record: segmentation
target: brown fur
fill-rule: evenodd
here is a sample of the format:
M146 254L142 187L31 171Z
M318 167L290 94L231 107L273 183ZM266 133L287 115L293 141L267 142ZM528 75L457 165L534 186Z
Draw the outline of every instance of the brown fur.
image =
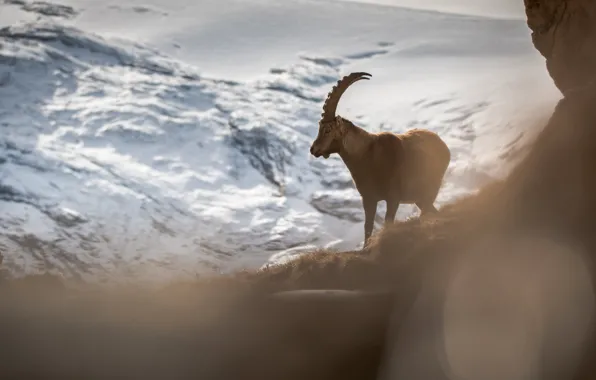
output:
M368 243L372 232L378 201L386 201L387 205L385 224L393 223L400 204L416 204L423 215L429 212L437 212L434 204L451 158L450 150L437 134L431 131L419 129L413 129L401 134L387 132L369 133L341 116L336 116L332 119L324 112L330 103L334 111L341 94L352 82L344 85L339 81L327 98L317 137L311 147L310 152L316 157L323 156L327 158L332 154L337 153L345 163L352 176L355 185L362 198L365 215L365 247ZM334 97L334 91L340 92Z

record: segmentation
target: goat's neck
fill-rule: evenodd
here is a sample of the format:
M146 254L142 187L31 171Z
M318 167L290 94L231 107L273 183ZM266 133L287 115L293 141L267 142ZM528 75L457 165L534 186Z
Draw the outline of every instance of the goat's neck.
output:
M342 142L339 154L342 159L348 166L350 162L360 162L363 157L367 152L369 150L370 146L374 139L374 135L369 133L363 129L344 119L342 134Z

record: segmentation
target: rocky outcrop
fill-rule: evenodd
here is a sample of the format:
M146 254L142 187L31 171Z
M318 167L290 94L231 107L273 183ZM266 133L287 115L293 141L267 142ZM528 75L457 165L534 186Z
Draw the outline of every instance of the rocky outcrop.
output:
M547 68L557 87L564 93L568 90L592 80L596 75L596 26L596 3L592 0L524 0L528 21L528 25L532 31L532 39L535 46L546 59Z

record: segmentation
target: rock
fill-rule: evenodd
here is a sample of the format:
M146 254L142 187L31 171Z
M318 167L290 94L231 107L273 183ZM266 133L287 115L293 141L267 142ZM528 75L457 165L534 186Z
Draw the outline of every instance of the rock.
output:
M359 195L355 191L345 190L337 190L333 191L319 191L312 194L310 202L311 205L320 212L326 214L336 217L336 218L353 222L360 222L364 221L364 214L362 208L362 202Z
M524 0L528 25L532 31L532 40L536 48L546 59L546 65L550 75L561 92L565 93L570 89L584 84L594 78L596 73L596 50L592 48L596 43L596 3L592 0Z

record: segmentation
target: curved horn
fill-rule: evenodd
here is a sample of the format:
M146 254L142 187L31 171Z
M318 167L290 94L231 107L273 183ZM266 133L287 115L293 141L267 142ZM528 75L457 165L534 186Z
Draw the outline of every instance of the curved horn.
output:
M359 80L364 79L368 80L372 75L368 73L364 72L355 72L345 76L340 80L337 83L328 94L323 106L323 111L321 115L322 119L326 121L330 121L334 119L337 106L340 99L343 94L348 88L352 84Z

